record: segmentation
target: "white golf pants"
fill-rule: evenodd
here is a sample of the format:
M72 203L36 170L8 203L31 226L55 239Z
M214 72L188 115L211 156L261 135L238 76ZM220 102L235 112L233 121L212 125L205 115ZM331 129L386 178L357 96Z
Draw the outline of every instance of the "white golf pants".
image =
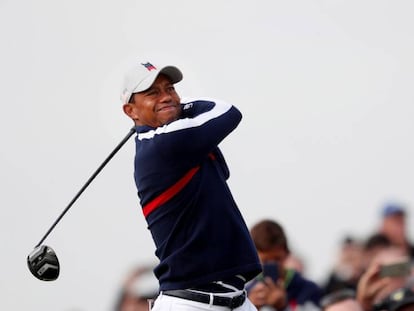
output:
M185 299L164 295L161 293L157 298L151 311L204 311L230 311L230 308L211 304L202 303ZM257 308L252 304L247 297L244 303L239 307L232 310L236 311L257 311ZM230 297L234 297L242 294L244 291L235 291L237 292L225 293L213 293L217 296Z

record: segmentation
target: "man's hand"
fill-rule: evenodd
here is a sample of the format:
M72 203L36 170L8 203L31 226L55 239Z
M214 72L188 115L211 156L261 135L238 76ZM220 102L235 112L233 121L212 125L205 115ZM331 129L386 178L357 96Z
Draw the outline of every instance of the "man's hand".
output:
M357 294L357 299L365 311L372 310L372 307L376 301L377 296L387 287L392 280L389 278L381 278L379 275L380 268L380 264L374 262L361 277L358 283Z
M286 292L283 286L283 280L279 280L276 284L270 277L266 277L264 282L258 282L249 292L248 296L252 303L258 308L259 308L265 305L271 306L278 310L282 310L287 306Z
M366 271L362 275L358 282L357 293L357 299L366 311L372 310L372 305L382 300L392 292L397 289L405 286L408 276L392 277L381 277L380 272L381 265L405 261L407 258L403 249L393 247L380 250L371 261Z

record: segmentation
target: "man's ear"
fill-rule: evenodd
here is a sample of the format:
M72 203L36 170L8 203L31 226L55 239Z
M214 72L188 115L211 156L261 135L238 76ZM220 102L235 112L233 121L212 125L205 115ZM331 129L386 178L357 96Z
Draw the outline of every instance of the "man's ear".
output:
M123 109L124 113L130 117L130 118L134 120L138 118L136 111L136 109L132 104L128 103L123 105Z

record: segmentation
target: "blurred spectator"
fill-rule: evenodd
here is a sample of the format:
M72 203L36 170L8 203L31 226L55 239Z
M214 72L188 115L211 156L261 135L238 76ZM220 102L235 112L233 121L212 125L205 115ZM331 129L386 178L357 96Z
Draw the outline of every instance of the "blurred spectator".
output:
M387 236L394 245L405 248L410 257L414 259L414 247L409 240L408 235L406 223L406 219L408 215L406 209L403 205L395 203L391 203L383 207L382 213L382 217L381 222L379 226L379 232Z
M115 306L114 311L149 311L149 300L155 299L158 294L159 285L158 281L153 273L153 266L139 266L129 273L126 280L123 284Z
M412 276L411 267L405 251L400 248L393 246L379 251L371 261L367 269L361 277L358 283L357 294L357 299L360 303L365 311L371 311L374 305L379 303L394 291L408 285ZM384 270L384 266L397 263L405 264L406 268L390 269Z
M321 303L322 311L363 311L362 307L356 299L355 295L355 291L350 289L340 289L326 295L321 299Z
M364 267L366 268L369 266L372 259L375 258L378 253L385 249L392 247L392 244L390 240L385 234L381 233L375 233L373 234L367 238L364 244Z
M263 220L252 227L250 232L261 262L264 267L264 278L262 274L262 279L257 278L247 284L248 297L259 310L272 310L272 308L280 311L285 310L319 310L319 304L322 292L318 285L314 282L303 277L299 272L292 269L285 269L284 264L289 256L290 252L286 235L281 225L271 220ZM273 273L276 275L267 274L265 267L275 265L277 270Z
M350 289L356 291L358 281L364 269L364 264L363 247L359 241L350 236L346 236L341 243L334 267L328 276L327 279L322 287L325 295L343 289Z

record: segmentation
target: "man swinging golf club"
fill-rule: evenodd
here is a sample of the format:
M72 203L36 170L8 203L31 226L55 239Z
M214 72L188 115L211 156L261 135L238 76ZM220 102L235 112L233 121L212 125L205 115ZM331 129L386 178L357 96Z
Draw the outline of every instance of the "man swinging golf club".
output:
M219 143L237 127L242 117L238 109L222 101L209 99L199 99L182 102L173 85L182 80L182 72L174 66L158 66L149 62L137 62L126 75L121 97L124 111L134 122L136 134L135 180L142 210L155 244L159 263L154 272L160 283L160 294L155 301L153 310L176 310L179 304L181 310L204 310L209 305L210 310L221 310L232 309L240 311L257 310L246 297L244 289L245 283L261 272L260 263L246 225L229 189L226 181L229 177L229 170L222 154L218 147Z

